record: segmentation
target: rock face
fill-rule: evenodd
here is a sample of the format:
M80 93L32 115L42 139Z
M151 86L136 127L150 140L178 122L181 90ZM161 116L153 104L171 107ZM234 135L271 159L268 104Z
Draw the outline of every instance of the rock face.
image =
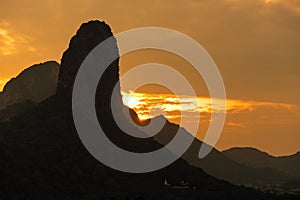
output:
M64 52L61 61L61 69L59 75L57 87L57 94L60 96L72 95L71 94L74 82L77 72L85 58L90 52L94 48L100 43L113 35L109 26L105 22L95 21L90 21L90 22L82 24L76 34L71 40L69 44L69 48ZM110 68L111 70L109 79L113 82L118 82L119 73L118 60L111 64ZM117 48L117 46L114 47Z
M145 134L138 130L128 122L128 118L122 115L124 109L130 109L123 105L120 89L119 76L119 59L117 59L108 66L97 65L96 68L106 68L98 84L97 90L95 95L96 99L95 105L97 113L98 120L103 130L111 141L118 146L124 149L134 152L146 152L157 149L162 146L152 138L151 140L140 138L136 138L129 135L121 130L116 123L111 109L112 95L114 88L118 91L115 97L114 106L118 108L118 113L124 126L130 127L140 134ZM72 94L74 82L78 71L82 63L88 54L99 44L106 39L113 36L110 27L105 22L97 21L90 21L90 22L82 24L76 34L71 40L68 48L64 53L62 58L58 81L56 97L67 106L69 111L71 112ZM117 51L113 52L118 52L117 42L115 39L115 44L111 47ZM84 97L83 95L82 104L86 104ZM88 89L88 87L83 86L83 89ZM134 111L130 110L131 116ZM84 114L87 111L83 110Z
M40 64L34 65L25 70L21 73L15 78L11 79L5 86L3 92L0 93L0 110L1 110L10 105L23 102L27 100L34 102L40 102L45 99L54 94L55 94L58 75L59 69L59 64L54 61L50 61Z

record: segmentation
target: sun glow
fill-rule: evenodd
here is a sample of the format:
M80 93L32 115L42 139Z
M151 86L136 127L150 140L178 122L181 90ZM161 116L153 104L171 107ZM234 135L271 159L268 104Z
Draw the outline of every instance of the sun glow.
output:
M276 1L274 0L265 0L265 3L274 3Z
M271 102L267 102L247 101L231 99L223 100L225 99L212 99L208 97L200 97L182 96L184 95L176 96L173 94L157 94L139 93L131 91L128 92L122 91L123 100L124 104L136 111L138 115L140 120L145 120L156 116L163 115L170 121L175 123L179 121L183 116L187 117L192 121L193 119L201 117L202 121L210 122L210 114L213 112L225 112L229 115L240 115L257 111L261 109L266 109L273 110L280 109L288 111L298 109L298 107L294 105L290 104L277 103ZM228 128L233 126L241 128L246 126L239 122L227 121Z
M134 109L141 118L142 119L146 119L154 117L161 113L161 111L167 113L166 118L175 118L174 113L183 112L198 112L202 113L221 112L237 113L245 111L253 111L257 107L261 106L278 107L284 107L288 109L292 109L293 105L269 102L263 102L247 101L228 99L227 100L221 99L212 99L208 97L200 97L180 96L176 96L172 94L157 94L137 93L132 91L126 92L122 91L123 100L124 104L133 109Z

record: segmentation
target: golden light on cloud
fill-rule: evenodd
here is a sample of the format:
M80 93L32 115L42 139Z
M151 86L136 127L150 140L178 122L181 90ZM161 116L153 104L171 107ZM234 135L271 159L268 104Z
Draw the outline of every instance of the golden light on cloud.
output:
M14 54L18 52L25 52L23 51L35 52L36 50L33 46L29 45L30 41L31 40L29 36L27 36L17 33L11 29L10 24L6 22L1 22L0 25L0 55L8 56Z
M288 9L288 10L293 12L297 14L300 14L300 1L298 0L260 0L256 1L252 1L252 4L257 4L255 3L264 4L267 6L271 6L276 5L282 8ZM245 1L239 0L226 0L227 2L236 3L240 3L238 4L243 5L248 4L249 6L248 1L246 4Z
M197 113L206 114L210 114L214 109L214 112L226 112L229 114L234 114L246 112L252 112L256 109L260 107L279 108L288 110L292 110L296 108L295 105L279 103L267 102L247 101L228 99L225 102L226 107L224 107L224 100L220 99L213 99L206 97L176 96L172 94L155 94L139 93L131 91L127 92L122 91L123 100L124 104L131 108L135 110L141 119L147 119L152 118L163 113L167 119L173 119L180 118L182 113L189 114L194 117L198 115ZM238 125L241 127L241 124Z
M276 1L274 0L265 0L265 3L274 3Z
M13 54L16 49L15 45L15 41L8 33L8 31L2 28L0 28L0 53L4 55L9 55Z
M281 0L265 0L263 1L267 4L278 4L278 5L286 8L290 10L296 12L294 13L300 14L300 2L296 0L297 1Z

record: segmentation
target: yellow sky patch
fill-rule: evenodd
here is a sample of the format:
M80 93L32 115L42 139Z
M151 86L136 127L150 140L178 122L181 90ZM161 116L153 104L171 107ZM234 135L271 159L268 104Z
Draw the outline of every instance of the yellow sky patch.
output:
M30 44L31 38L22 34L18 33L11 29L10 24L6 22L0 22L0 57L1 55L5 56L9 56L17 53L18 52L26 52L26 51L30 52L34 52L37 50L32 46Z
M1 78L0 79L0 93L3 89L3 88L8 80L9 79Z
M10 36L7 30L0 28L0 53L3 55L10 55L14 53L16 49L15 43L15 39Z

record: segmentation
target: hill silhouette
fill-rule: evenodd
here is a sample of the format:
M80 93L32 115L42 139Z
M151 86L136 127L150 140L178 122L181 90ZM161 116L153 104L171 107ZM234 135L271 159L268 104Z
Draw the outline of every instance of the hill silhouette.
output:
M273 168L290 175L299 179L300 179L299 169L300 167L300 152L297 153L293 155L287 156L281 156L277 157L270 155L267 153L254 148L240 148L236 147L222 152L225 156L235 161L245 165L257 168Z
M235 186L225 181L219 180L207 174L199 168L191 166L183 159L179 159L168 167L154 172L142 174L132 174L120 172L105 166L93 158L82 144L78 136L73 122L71 94L76 73L86 55L98 44L112 34L108 25L99 21L92 21L82 25L70 42L68 50L63 54L56 95L51 97L24 113L5 123L0 123L0 188L0 199L242 199L297 199L297 197L289 195L276 196L248 188ZM118 59L108 67L101 79L96 94L96 106L99 122L110 139L120 147L137 152L143 152L162 147L153 137L146 140L132 138L120 130L113 120L110 104L112 88L118 81L118 74L119 68ZM136 116L135 111L130 110L132 117ZM121 94L117 100L121 100ZM183 182L186 184L181 188Z
M293 180L297 180L297 177L295 175L286 173L286 172L273 167L270 165L258 168L254 165L247 165L243 162L239 161L248 158L243 158L237 157L234 159L230 159L233 157L228 157L213 147L212 151L204 158L200 159L198 157L201 145L204 143L196 138L188 149L183 155L182 158L186 160L190 165L201 168L207 173L215 177L229 181L232 183L240 185L251 185L260 186L285 184L287 182ZM164 145L168 144L175 135L179 126L168 122L167 122L164 129L162 130L163 134L159 134L154 137L158 142ZM191 135L191 134L184 130L183 133L186 134ZM247 155L243 155L241 156L247 157Z
M15 78L11 79L4 87L3 92L0 92L0 110L1 110L8 106L19 103L29 100L33 102L38 103L52 95L55 94L59 69L59 64L54 61L49 61L44 63L34 65L28 68L22 72Z

